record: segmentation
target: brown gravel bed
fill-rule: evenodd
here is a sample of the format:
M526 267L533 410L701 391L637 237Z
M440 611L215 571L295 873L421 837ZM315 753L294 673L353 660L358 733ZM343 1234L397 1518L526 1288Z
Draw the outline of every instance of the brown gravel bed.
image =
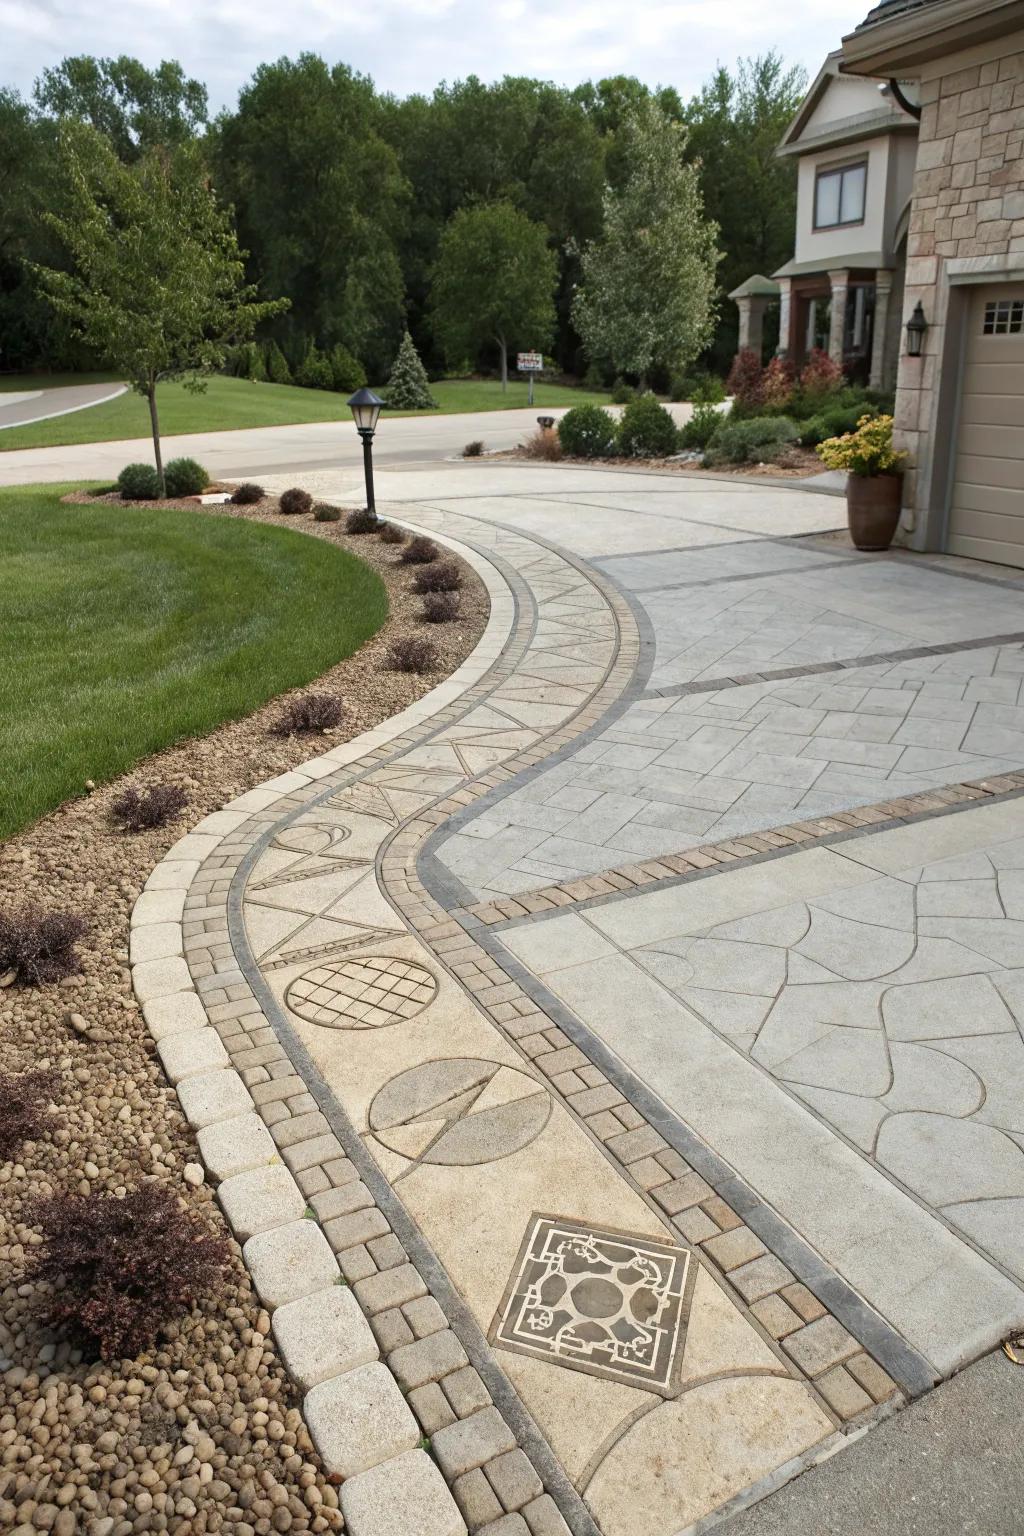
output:
M50 1137L25 1144L16 1163L0 1164L0 1530L22 1536L49 1530L60 1536L128 1536L129 1532L229 1533L240 1536L341 1529L337 1494L317 1460L270 1333L270 1321L251 1288L236 1244L225 1290L166 1331L156 1350L133 1361L95 1362L41 1325L38 1288L21 1280L25 1256L38 1237L25 1220L27 1200L61 1190L121 1192L145 1176L167 1181L223 1236L228 1233L210 1188L186 1182L185 1167L197 1161L195 1142L157 1060L129 984L128 929L131 906L156 862L191 825L244 790L380 722L424 694L469 654L487 621L487 590L465 565L461 620L448 626L419 623L420 599L409 592L414 569L397 564L397 548L307 518L282 518L271 499L251 508L207 507L209 515L243 516L289 525L353 549L380 573L390 593L391 616L376 637L317 681L317 691L336 692L345 701L344 723L327 737L280 738L267 733L281 708L280 700L207 736L166 749L120 780L63 807L0 846L0 904L14 904L26 897L80 914L89 922L81 973L57 985L0 990L0 1064L10 1073L51 1065L61 1073ZM108 821L110 803L127 783L176 782L188 791L190 806L174 825L136 835L117 833ZM425 678L380 670L387 644L408 632L427 633L440 647L443 671Z

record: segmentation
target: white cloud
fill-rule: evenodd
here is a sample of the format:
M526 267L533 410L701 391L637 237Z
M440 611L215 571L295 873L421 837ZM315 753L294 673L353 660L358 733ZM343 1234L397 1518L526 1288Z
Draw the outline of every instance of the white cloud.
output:
M488 80L507 74L538 76L569 84L611 73L635 74L652 84L672 84L688 97L719 63L775 48L813 73L827 52L866 14L870 0L799 0L782 10L757 0L643 0L631 6L621 0L288 0L90 0L0 0L0 81L28 93L35 77L69 53L134 54L150 65L171 56L208 84L213 108L234 104L238 90L259 63L308 49L372 75L380 87L402 95L474 73Z

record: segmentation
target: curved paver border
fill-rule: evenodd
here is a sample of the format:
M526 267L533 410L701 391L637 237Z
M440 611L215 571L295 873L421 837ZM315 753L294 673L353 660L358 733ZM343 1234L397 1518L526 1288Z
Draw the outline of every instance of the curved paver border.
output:
M240 910L246 875L276 829L436 733L513 672L537 626L534 600L518 573L427 526L432 535L467 558L488 585L492 607L486 633L466 664L424 699L374 730L239 797L179 841L153 873L132 917L133 982L161 1058L177 1090L259 1295L273 1312L273 1332L303 1400L305 1419L327 1469L342 1478L342 1511L355 1536L378 1536L395 1528L387 1513L395 1502L424 1510L423 1536L494 1528L494 1536L555 1536L569 1524L578 1536L594 1536L595 1526L426 1244L355 1135L251 963ZM615 615L618 635L608 666L587 702L536 742L400 823L380 851L377 876L389 902L447 970L473 952L461 985L601 1146L609 1160L672 1229L728 1279L730 1292L786 1364L796 1368L837 1426L892 1401L894 1383L853 1340L836 1369L800 1369L797 1347L780 1343L761 1314L780 1290L808 1349L825 1324L850 1340L825 1307L777 1262L769 1295L753 1277L765 1250L720 1196L673 1209L675 1193L694 1172L557 1026L434 899L417 870L429 837L462 808L580 739L636 688L643 643L631 605L609 582L573 557L511 529L583 573ZM344 1378L375 1430L369 1441L355 1422L342 1432L333 1381ZM433 1460L410 1437L416 1420L431 1440Z

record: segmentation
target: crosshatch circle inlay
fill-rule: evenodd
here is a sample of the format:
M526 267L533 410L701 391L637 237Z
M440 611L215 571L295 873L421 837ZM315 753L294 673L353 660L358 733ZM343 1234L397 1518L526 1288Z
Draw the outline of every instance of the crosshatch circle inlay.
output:
M418 963L395 957L377 956L344 960L314 967L291 982L285 993L285 1004L300 1018L325 1027L344 1029L370 1029L390 1026L413 1018L429 1005L437 994L437 981L432 972Z

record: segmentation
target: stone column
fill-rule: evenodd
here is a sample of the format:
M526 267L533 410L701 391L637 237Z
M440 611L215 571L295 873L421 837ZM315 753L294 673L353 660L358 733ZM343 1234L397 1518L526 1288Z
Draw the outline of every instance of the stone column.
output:
M848 291L849 271L845 269L828 272L831 288L831 320L828 352L831 360L841 367L843 363L846 308Z
M889 309L894 276L893 270L879 268L876 272L871 360L869 382L871 389L883 389L886 384L888 358L887 353Z
M753 344L751 339L754 301L752 297L748 295L736 300L739 314L739 325L738 346L740 351L750 348Z
M791 303L792 281L788 278L779 278L780 300L779 335L778 352L783 355L792 351L790 334L791 322Z

